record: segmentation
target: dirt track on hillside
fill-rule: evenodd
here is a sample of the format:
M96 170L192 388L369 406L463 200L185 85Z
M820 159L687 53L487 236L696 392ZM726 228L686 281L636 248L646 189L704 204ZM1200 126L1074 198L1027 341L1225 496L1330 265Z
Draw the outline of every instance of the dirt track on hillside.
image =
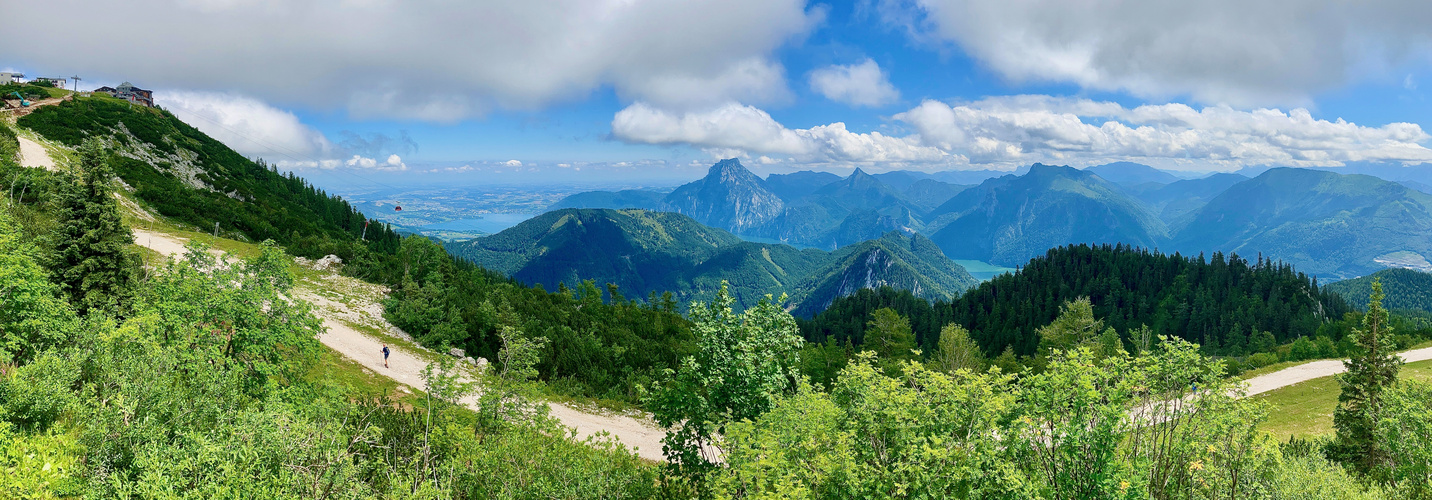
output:
M298 288L295 296L313 304L327 331L318 338L322 343L367 368L413 389L422 389L424 385L420 374L432 352L417 354L395 346L390 346L389 368L384 367L381 353L382 341L361 332L353 327L349 322L380 323L391 329L379 316L375 318L370 306L377 303L378 297L367 297L369 303L360 306L346 305L326 298L316 291ZM664 460L661 451L661 439L665 433L648 421L622 415L607 415L585 412L560 403L550 403L551 414L564 424L575 429L579 438L586 438L605 431L643 458L659 461ZM167 257L184 254L186 240L166 234L143 230L135 230L135 243L155 251ZM335 275L325 279L336 281L356 281L340 285L345 289L375 291L380 287Z
M20 162L21 166L33 168L42 168L52 171L56 170L56 164L43 146L25 137L21 136L17 137L19 144Z

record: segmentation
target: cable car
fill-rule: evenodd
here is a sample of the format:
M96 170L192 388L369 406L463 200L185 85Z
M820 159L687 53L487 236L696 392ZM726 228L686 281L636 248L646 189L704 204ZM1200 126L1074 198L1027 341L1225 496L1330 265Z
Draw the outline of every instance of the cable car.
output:
M394 210L397 211L401 211L403 210L401 206L395 206Z

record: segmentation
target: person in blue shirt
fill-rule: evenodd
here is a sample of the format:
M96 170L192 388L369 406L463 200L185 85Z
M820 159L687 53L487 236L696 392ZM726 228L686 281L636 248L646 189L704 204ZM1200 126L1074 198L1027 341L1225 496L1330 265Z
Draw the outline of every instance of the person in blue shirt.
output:
M388 359L391 351L387 345L383 344L381 351L383 356L384 364L385 368L388 368Z

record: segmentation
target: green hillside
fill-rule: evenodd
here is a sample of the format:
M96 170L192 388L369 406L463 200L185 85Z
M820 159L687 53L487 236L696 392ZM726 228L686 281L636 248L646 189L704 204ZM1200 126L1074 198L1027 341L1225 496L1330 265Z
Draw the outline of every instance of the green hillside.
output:
M366 241L358 242L368 219L343 199L328 194L292 173L281 174L272 166L250 160L159 108L134 107L125 101L95 96L43 107L17 120L17 124L67 146L78 146L86 137L105 139L111 167L139 198L161 214L210 232L218 222L219 233L248 241L274 240L296 255L314 258L333 253L347 261L365 264L367 268L351 267L354 272L383 273L374 255L392 254L398 248L399 236L386 225L374 220L366 233Z
M449 252L485 268L503 273L522 283L539 284L547 289L574 288L584 280L615 284L622 293L641 298L670 292L679 303L709 299L726 280L739 308L752 307L768 294L777 297L784 293L792 298L789 305L804 314L816 313L836 297L865 287L892 286L914 290L921 298L950 299L976 283L960 266L947 259L927 238L893 234L831 252L812 249L800 250L787 245L745 242L723 230L707 227L682 214L639 210L565 209L544 214L492 236L447 245Z
M1386 295L1383 306L1395 310L1414 310L1432 313L1432 273L1400 268L1388 268L1363 277L1336 282L1326 285L1325 289L1338 294L1355 307L1365 310L1371 294L1371 285L1374 280L1380 279Z
M1384 268L1377 260L1385 256L1410 253L1425 261L1432 253L1432 197L1396 183L1364 175L1344 175L1307 169L1274 168L1253 179L1233 185L1195 212L1173 240L1173 248L1188 253L1219 251L1272 256L1310 274L1343 278L1362 276Z

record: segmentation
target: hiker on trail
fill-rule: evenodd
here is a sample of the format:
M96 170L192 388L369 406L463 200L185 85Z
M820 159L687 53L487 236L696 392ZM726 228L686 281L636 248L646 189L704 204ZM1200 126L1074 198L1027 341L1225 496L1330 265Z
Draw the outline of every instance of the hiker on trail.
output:
M381 351L383 355L384 365L386 369L389 365L388 364L388 359L391 351L387 345L383 344Z

